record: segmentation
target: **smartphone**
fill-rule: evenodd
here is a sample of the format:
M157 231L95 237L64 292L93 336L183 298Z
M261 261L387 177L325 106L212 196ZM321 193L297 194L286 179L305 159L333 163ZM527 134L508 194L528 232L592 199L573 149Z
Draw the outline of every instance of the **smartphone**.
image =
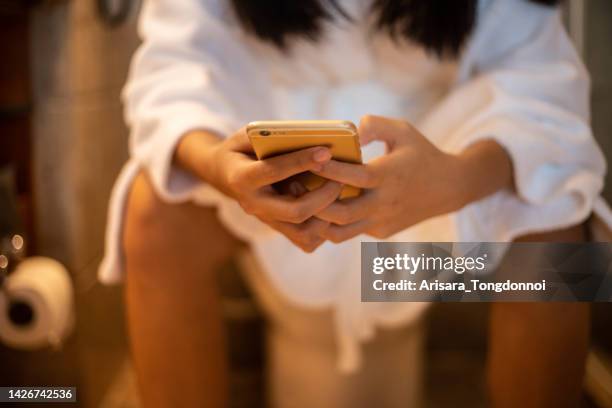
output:
M351 163L362 164L361 150L356 126L351 121L331 120L314 120L310 121L260 121L248 123L247 133L256 155L260 160L302 149L319 146L324 146L329 148L335 160ZM306 172L298 175L293 178L302 183L307 190L312 191L324 183L325 179L310 172ZM353 186L344 186L339 197L341 199L355 197L360 194L360 189Z

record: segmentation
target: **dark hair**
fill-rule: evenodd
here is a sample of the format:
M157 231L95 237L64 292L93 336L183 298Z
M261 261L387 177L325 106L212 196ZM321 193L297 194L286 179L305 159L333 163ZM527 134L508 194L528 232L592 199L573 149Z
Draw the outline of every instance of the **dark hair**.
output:
M460 52L465 41L470 34L475 24L478 0L373 0L372 11L376 17L374 27L379 31L385 32L397 39L404 38L418 43L429 52L441 57L456 57ZM335 0L270 0L264 1L242 0L231 0L235 12L244 28L261 39L271 43L286 51L288 40L292 37L300 37L315 41L320 38L322 22L333 20L335 13L350 21L352 17L345 13ZM525 0L545 5L556 5L561 0Z

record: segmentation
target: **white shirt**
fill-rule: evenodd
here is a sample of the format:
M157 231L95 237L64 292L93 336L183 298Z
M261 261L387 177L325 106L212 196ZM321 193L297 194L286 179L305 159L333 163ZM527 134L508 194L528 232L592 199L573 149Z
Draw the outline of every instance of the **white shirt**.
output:
M131 128L130 149L131 157L118 180L110 205L106 255L99 272L103 282L116 282L122 277L121 222L131 181L141 168L148 170L158 194L169 202L195 201L200 204L218 206L220 218L230 231L249 243L275 287L292 301L307 308L334 307L341 369L349 371L359 367L359 342L372 337L376 327L407 324L421 314L423 303L360 303L360 240L374 240L364 235L340 244L326 243L313 254L305 254L281 235L242 211L237 204L171 164L174 149L183 134L194 129L204 129L228 136L250 121L274 119L345 119L357 122L364 113L402 118L415 124L435 145L448 152L458 152L479 139L492 138L506 148L513 160L516 191L503 190L454 213L430 219L389 238L393 241L509 241L524 234L561 228L586 220L595 205L601 215L610 217L606 206L600 198L606 166L589 128L589 78L562 26L559 10L520 0L481 0L477 26L458 61L442 62L428 55L419 47L408 42L397 44L384 34L373 34L367 14L370 0L346 0L339 2L357 23L340 20L325 25L323 38L317 43L294 40L289 56L242 31L226 0L149 0L142 11L139 30L144 41L134 58L124 95L127 121ZM364 149L365 158L382 153L379 145Z

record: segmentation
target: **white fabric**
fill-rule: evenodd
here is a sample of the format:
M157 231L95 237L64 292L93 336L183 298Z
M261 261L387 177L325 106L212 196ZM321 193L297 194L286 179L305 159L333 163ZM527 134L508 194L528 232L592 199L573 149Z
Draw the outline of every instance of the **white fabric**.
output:
M174 146L186 131L204 128L226 136L253 119L346 119L357 121L364 113L398 117L414 122L438 147L453 153L480 139L493 138L507 149L514 163L517 192L501 191L458 212L423 222L390 238L395 241L509 241L525 233L556 229L582 221L590 214L602 188L606 165L589 129L588 76L563 29L559 11L520 0L489 0L481 3L478 25L460 61L441 63L410 43L397 44L383 35L371 35L370 25L344 22L326 26L324 40L317 44L295 40L290 57L242 32L224 0L149 0L142 10L140 32L145 41L135 57L125 95L127 121L131 127L131 157L114 189L109 212L106 255L100 269L100 280L110 283L122 278L121 223L131 181L140 169L147 169L159 194L168 201L192 200L203 205L218 205L220 217L229 230L249 243L273 284L295 304L310 308L334 307L341 369L349 372L359 367L359 343L373 337L376 327L406 324L418 317L426 305L413 303L360 303L360 241L373 239L362 236L338 245L326 243L313 254L303 253L282 236L242 211L236 203L171 165ZM364 21L369 0L345 0L340 3L358 21ZM379 145L366 148L366 158L382 153ZM606 220L610 223L610 213L599 211ZM607 208L602 200L596 208Z

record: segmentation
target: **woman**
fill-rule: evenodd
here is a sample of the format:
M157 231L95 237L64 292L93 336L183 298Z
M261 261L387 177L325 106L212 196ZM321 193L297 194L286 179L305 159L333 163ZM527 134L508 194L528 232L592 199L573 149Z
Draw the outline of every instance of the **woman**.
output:
M399 241L510 241L529 233L559 230L583 223L598 202L606 165L588 127L588 77L562 27L558 11L546 0L477 0L448 1L415 0L273 1L263 6L247 0L149 0L142 13L140 31L144 41L134 60L125 95L127 121L131 127L131 158L118 181L111 204L107 256L101 268L101 280L117 281L127 269L127 298L134 357L146 406L218 406L224 401L225 367L219 305L213 272L245 242L255 259L248 262L250 280L279 331L292 326L291 313L306 314L319 310L333 318L333 338L341 374L318 362L313 350L317 345L295 349L292 362L282 356L280 336L271 335L270 350L273 404L280 406L356 406L352 393L364 401L379 392L352 380L362 364L360 343L373 338L377 327L388 329L395 338L417 321L425 304L361 304L359 294L359 241L376 238ZM347 119L359 121L359 130L367 165L351 165L333 161L325 148L308 149L259 162L254 160L242 126L255 119ZM579 392L581 361L587 331L585 307L571 305L555 310L567 316L563 327L541 328L544 337L565 339L541 364L543 377L555 383L555 350L570 359L573 373L556 403L573 403ZM314 171L330 180L319 189L305 193L298 184L292 197L275 192L269 185L303 171ZM401 360L375 366L405 380L396 387L407 391L387 403L391 406L409 404L416 376L402 369L416 362ZM343 184L357 185L366 191L361 197L343 202L335 201ZM406 341L391 341L379 347L404 353ZM579 239L582 235L574 229L560 239ZM290 394L304 388L302 398ZM544 402L550 396L540 387Z

